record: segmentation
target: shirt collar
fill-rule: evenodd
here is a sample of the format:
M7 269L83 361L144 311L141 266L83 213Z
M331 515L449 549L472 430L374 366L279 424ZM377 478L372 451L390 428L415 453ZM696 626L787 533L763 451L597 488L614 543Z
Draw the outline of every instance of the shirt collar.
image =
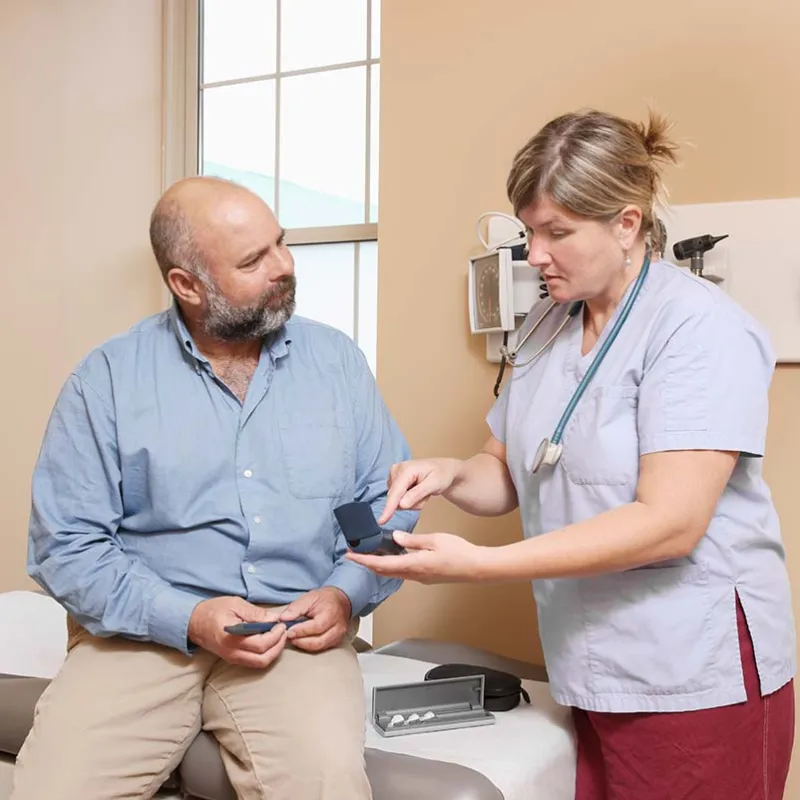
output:
M209 364L208 360L198 349L185 323L176 300L174 300L169 310L170 323L184 353L199 363ZM288 330L288 326L284 325L277 331L264 338L263 349L268 350L274 361L288 355L291 342L291 337Z

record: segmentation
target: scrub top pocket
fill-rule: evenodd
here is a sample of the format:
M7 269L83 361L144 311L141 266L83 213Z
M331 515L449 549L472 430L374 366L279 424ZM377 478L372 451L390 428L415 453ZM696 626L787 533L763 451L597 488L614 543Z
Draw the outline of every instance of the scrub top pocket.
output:
M562 461L567 475L572 483L586 485L627 485L636 482L638 477L639 447L637 425L638 387L626 385L590 388L579 402L564 435Z
M580 591L583 608L592 691L599 693L696 693L713 688L715 679L713 672L714 648L710 634L711 610L707 568L703 565L687 564L680 566L642 568L581 581Z

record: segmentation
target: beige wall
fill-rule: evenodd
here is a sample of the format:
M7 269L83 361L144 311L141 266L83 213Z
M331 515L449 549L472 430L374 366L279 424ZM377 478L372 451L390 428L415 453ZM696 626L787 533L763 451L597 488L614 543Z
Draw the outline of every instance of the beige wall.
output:
M0 241L2 249L4 302L0 322L4 390L0 396L2 515L0 546L0 591L26 586L25 557L30 475L50 408L69 370L91 347L157 309L162 301L157 271L150 261L147 238L148 215L161 187L161 0L82 0L68 3L55 0L3 0L0 4L0 94L3 104L0 131Z
M673 203L800 196L800 152L795 141L800 122L799 4L780 0L740 3L673 0L667 8L623 0L610 4L579 0L568 5L527 0L383 0L379 332L379 381L416 455L471 455L488 433L482 421L491 401L496 368L484 361L484 338L470 338L467 321L465 265L467 256L478 252L473 226L479 213L492 209L507 210L503 185L513 151L553 115L589 105L642 119L648 102L673 116L676 135L693 142L684 152L684 165L668 178ZM376 613L375 640L379 643L414 634L478 644L519 658L540 658L533 603L526 585L498 587L407 585ZM800 433L800 369L780 368L773 385L767 472L781 516L800 620L800 507L796 483ZM450 530L481 542L500 543L519 537L518 519L474 520L435 500L423 514L419 531ZM800 786L786 796L800 796Z

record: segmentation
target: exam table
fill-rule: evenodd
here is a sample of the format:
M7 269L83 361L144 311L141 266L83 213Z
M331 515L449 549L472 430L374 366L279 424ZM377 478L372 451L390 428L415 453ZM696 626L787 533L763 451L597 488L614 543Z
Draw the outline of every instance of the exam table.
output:
M506 670L521 677L532 701L511 711L496 714L497 722L492 726L385 738L378 735L368 719L365 723L366 737L365 761L375 800L419 800L427 797L448 800L573 800L575 775L575 743L568 710L558 707L550 697L543 668L466 646L408 638L373 650L361 640L355 640L364 679L368 715L373 687L419 681L433 664L460 662ZM8 800L14 758L30 727L36 701L63 658L66 635L63 609L50 599L36 592L0 593L0 800ZM225 773L215 739L202 731L191 745L178 769L155 797L192 800L237 800Z

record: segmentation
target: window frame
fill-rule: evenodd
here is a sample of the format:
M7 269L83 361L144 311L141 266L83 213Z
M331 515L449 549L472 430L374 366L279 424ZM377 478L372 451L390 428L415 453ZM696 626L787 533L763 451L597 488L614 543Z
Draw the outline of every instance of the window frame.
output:
M359 61L288 71L204 84L200 83L202 48L202 0L163 0L163 53L164 61L162 95L163 99L162 118L162 190L178 179L198 175L201 155L201 101L203 89L271 79L276 80L276 134L280 129L280 82L282 78L333 71L359 66L366 67L365 222L336 226L318 226L287 229L286 240L290 246L378 241L378 222L370 222L372 151L372 138L380 133L372 130L372 67L380 65L380 57L372 58L372 0L367 0L367 58ZM275 176L277 212L280 216L280 137L276 135ZM281 0L275 0L277 7L277 36L280 41ZM278 59L281 45L278 40ZM358 267L358 258L356 254L356 271Z

